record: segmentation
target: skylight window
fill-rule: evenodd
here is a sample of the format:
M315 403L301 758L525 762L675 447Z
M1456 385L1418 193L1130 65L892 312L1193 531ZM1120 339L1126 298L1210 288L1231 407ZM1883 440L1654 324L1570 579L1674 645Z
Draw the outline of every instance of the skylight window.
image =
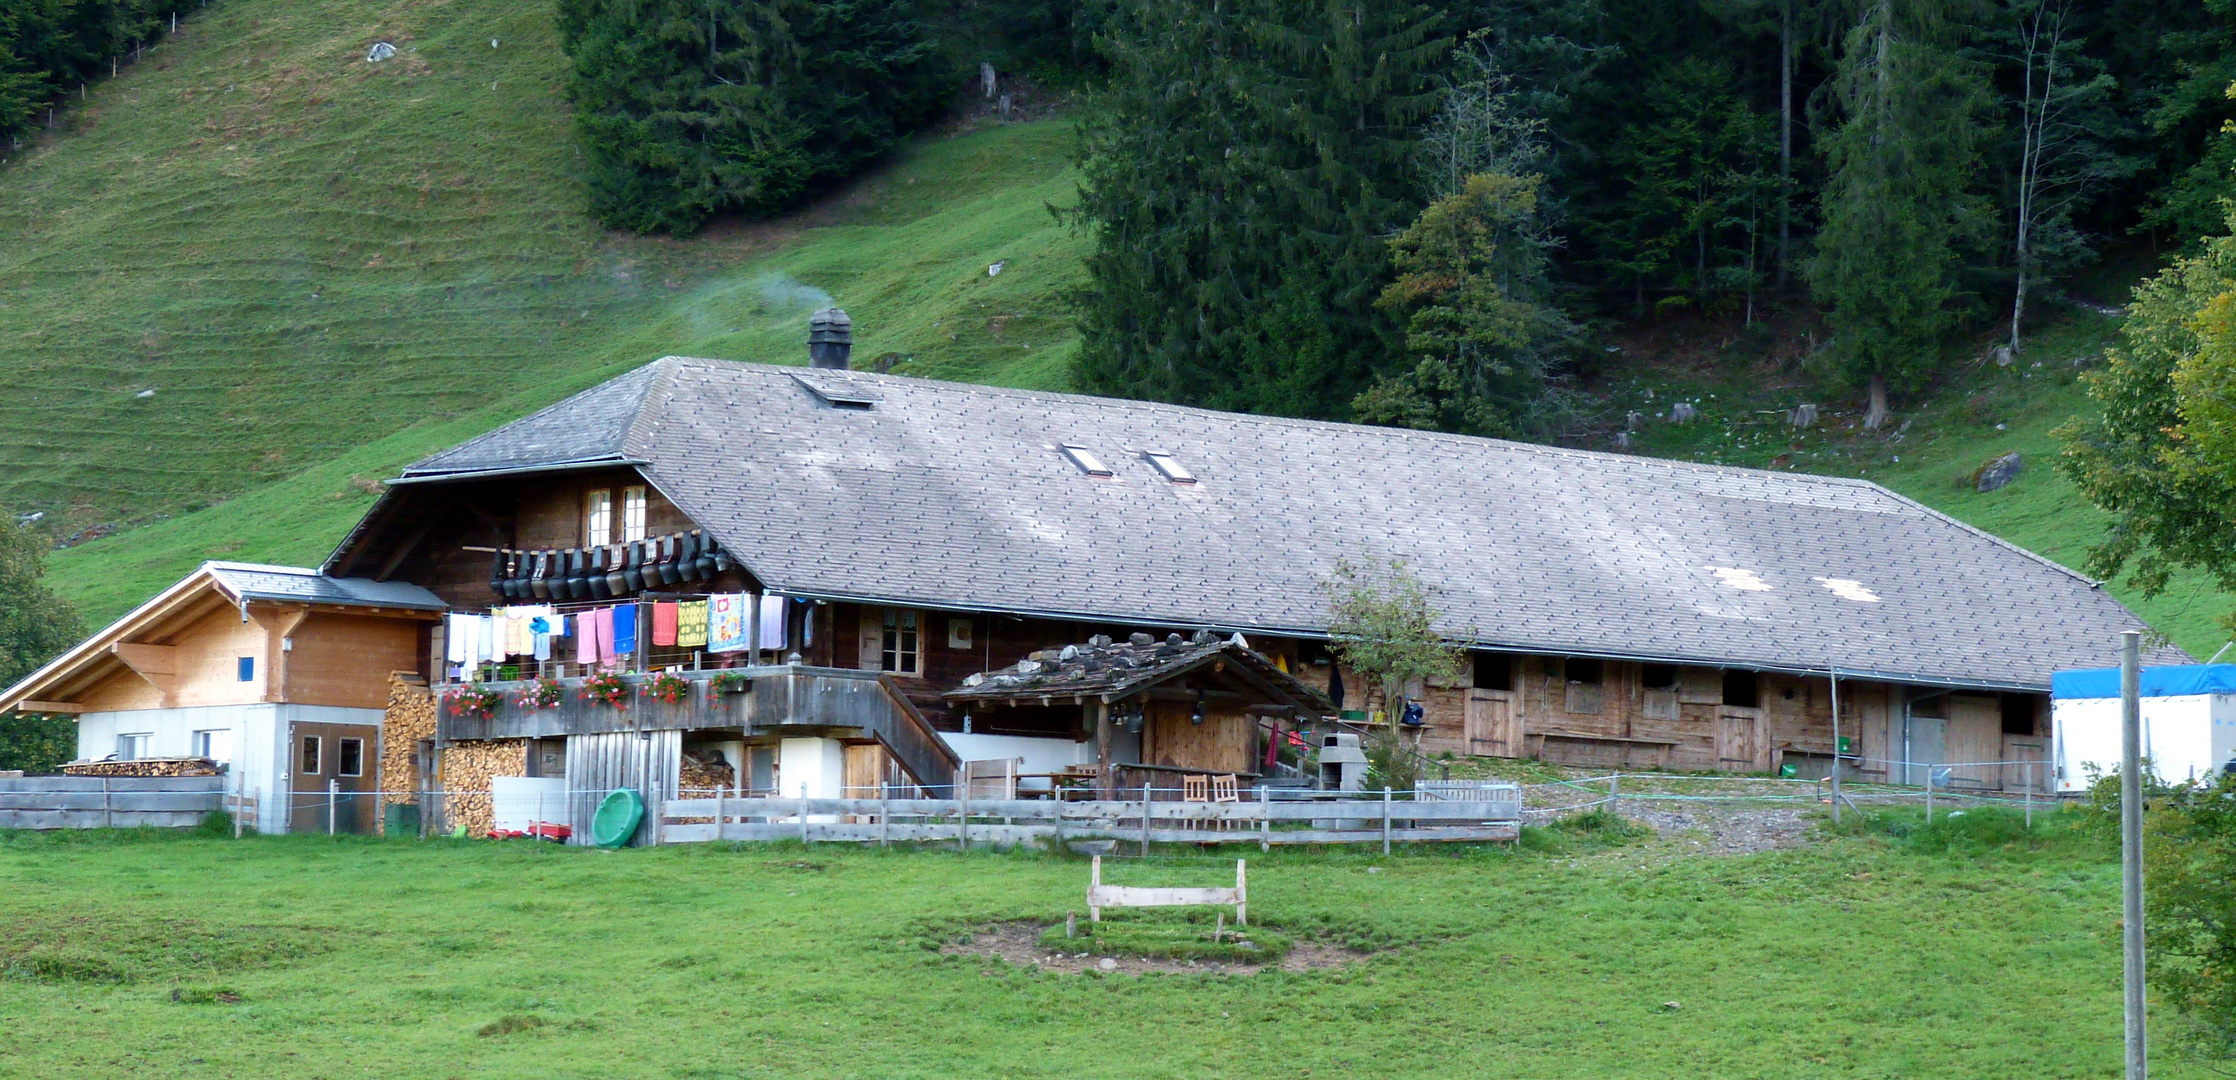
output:
M1749 569L1709 566L1706 569L1717 578L1720 583L1737 590L1751 592L1764 592L1771 591L1771 586L1761 578L1757 572Z
M1197 482L1197 478L1171 454L1151 451L1143 453L1143 457L1167 479L1175 484L1193 484Z
M1061 449L1064 455L1083 472L1091 476L1106 477L1114 476L1114 471L1097 456L1085 447L1066 443Z

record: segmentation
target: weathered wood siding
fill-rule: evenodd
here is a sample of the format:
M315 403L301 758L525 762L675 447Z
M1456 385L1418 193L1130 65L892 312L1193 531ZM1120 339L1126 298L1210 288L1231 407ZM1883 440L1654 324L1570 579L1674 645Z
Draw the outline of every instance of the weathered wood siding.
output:
M566 778L570 801L571 843L590 844L592 818L605 793L623 788L635 790L646 802L646 818L630 846L645 846L658 841L655 823L664 803L677 797L681 762L682 732L670 730L635 733L604 733L572 735L567 739Z
M234 779L227 776L139 778L39 777L0 779L0 829L50 830L119 827L192 827L207 815L224 808Z

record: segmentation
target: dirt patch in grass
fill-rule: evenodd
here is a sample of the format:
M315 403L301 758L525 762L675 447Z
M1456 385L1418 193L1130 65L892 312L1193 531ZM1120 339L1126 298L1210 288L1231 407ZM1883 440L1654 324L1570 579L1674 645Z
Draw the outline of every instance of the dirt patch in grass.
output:
M976 928L967 941L948 944L939 949L943 954L997 959L1017 967L1066 974L1142 975L1152 973L1177 974L1250 974L1265 970L1300 972L1329 969L1355 963L1378 954L1312 940L1298 940L1289 945L1284 956L1255 962L1240 957L1211 958L1129 955L1095 955L1083 940L1078 948L1059 952L1044 945L1044 934L1061 926L1028 921L1010 921Z

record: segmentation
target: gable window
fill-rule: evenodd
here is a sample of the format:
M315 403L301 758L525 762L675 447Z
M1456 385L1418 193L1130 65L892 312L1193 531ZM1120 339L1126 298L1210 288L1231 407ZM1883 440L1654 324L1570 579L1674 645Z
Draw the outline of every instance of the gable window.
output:
M192 732L192 752L194 756L222 763L231 760L233 733L230 729L213 729Z
M647 528L647 488L643 486L632 486L624 489L620 542L631 543L645 539Z
M254 657L237 657L237 681L244 683L253 682L256 676L255 671L256 666Z
M584 499L584 512L583 543L585 547L599 547L611 544L613 529L612 499L610 490L595 490L586 493Z
M918 614L913 611L886 610L883 614L883 626L880 650L881 670L902 674L916 674L920 672L920 631Z
M139 760L148 756L151 733L118 734L115 755L117 760Z
M1064 455L1083 472L1090 476L1109 477L1114 476L1114 471L1086 447L1072 444L1066 444L1061 448Z
M336 775L343 777L358 777L363 775L363 740L359 738L345 738L337 739Z
M2000 703L2001 734L2030 737L2036 735L2036 699L2031 695L2015 693L2003 693Z
M1748 670L1728 669L1723 674L1722 704L1729 706L1747 708L1760 707L1760 688L1757 673Z
M1651 719L1675 720L1679 718L1678 702L1679 674L1675 665L1653 664L1641 664L1640 669L1640 684L1642 691L1642 714Z
M1675 665L1655 664L1642 664L1640 668L1640 683L1644 689L1675 691L1678 687L1678 673Z
M1171 454L1151 451L1144 453L1143 457L1167 479L1176 484L1195 484L1198 479Z
M303 736L300 741L298 771L301 775L314 776L319 774L322 766L322 739L318 736Z

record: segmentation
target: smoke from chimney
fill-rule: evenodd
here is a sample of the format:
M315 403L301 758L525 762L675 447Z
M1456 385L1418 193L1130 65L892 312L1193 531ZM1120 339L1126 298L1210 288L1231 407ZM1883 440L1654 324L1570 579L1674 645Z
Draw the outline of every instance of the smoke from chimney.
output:
M810 319L809 348L811 368L849 369L852 338L850 318L844 311L835 307L826 307L814 313Z

